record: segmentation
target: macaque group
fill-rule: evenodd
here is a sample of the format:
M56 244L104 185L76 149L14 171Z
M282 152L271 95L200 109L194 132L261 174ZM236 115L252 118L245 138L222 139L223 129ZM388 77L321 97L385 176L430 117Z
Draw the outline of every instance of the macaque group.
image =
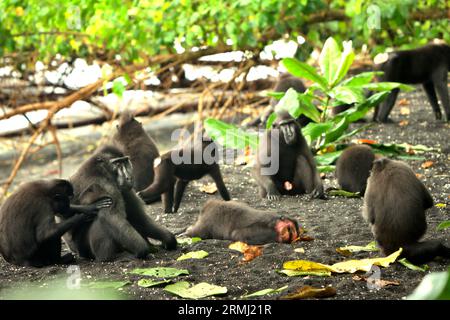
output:
M179 247L174 233L148 214L147 210L168 213L178 212L189 182L208 176L213 179L222 200L208 200L202 207L194 224L183 233L191 237L245 242L251 244L282 243L289 244L297 241L300 235L299 222L280 210L261 210L231 199L219 166L217 144L202 131L201 138L160 154L155 142L147 133L130 111L124 111L110 140L96 149L69 178L30 181L22 184L10 195L0 208L0 253L7 262L23 266L43 267L47 265L72 263L76 257L98 261L112 261L123 258L147 259L152 248L151 240L158 241L165 250L175 250ZM344 150L336 162L335 177L340 188L362 195L362 216L367 222L383 254L388 255L403 247L402 256L417 264L426 262L438 257L450 258L450 247L441 240L421 240L427 228L425 212L433 206L433 199L430 193L406 163L378 156L370 145L353 145ZM307 202L327 198L311 147L302 134L302 129L310 120L303 116L295 120L286 110L277 110L271 129L266 130L260 137L251 174L254 179L254 187L245 190L274 205L286 197L293 196L300 206L305 197L296 197L307 193ZM380 68L384 73L381 80L422 85L438 121L443 118L437 97L438 95L446 117L450 120L450 106L447 84L447 75L450 65L450 46L433 44L417 49L393 52ZM290 88L303 93L306 89L301 80L289 75L281 75L273 91L285 92ZM398 96L398 89L394 89L384 103L375 109L374 121L386 122ZM272 98L269 109L253 124L265 123L275 109L276 100ZM72 253L61 255L62 239L67 245ZM161 199L163 208L145 206ZM351 106L341 105L334 112L342 111Z

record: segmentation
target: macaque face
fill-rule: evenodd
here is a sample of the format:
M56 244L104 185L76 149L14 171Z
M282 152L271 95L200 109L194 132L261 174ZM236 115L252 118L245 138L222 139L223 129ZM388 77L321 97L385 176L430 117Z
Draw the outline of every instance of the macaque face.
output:
M279 219L276 224L275 226L275 230L277 234L277 242L284 243L290 243L292 242L299 237L299 231L297 225L292 220L288 219Z

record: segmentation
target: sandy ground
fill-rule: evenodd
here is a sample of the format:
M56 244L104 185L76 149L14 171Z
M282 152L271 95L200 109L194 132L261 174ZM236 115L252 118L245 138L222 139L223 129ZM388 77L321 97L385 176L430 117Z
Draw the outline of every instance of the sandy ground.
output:
M98 279L120 281L127 280L131 283L119 290L123 296L132 299L177 299L173 295L164 291L163 287L143 288L138 286L137 281L143 277L127 273L135 268L163 266L188 269L190 274L176 279L197 283L204 282L227 287L229 293L212 299L238 299L242 296L262 289L289 286L282 294L261 297L261 299L275 299L301 286L308 285L316 287L333 286L338 292L332 299L401 299L411 293L426 273L447 270L449 261L439 260L431 262L427 272L412 271L399 264L394 264L385 269L381 269L381 279L399 281L399 286L390 286L379 289L369 289L366 283L352 279L352 274L334 275L330 277L286 277L276 272L286 260L303 259L329 264L349 259L334 251L338 247L348 245L364 245L373 240L370 230L361 216L362 199L354 198L331 197L327 200L310 200L309 196L285 197L279 202L271 203L258 197L255 181L250 177L250 168L243 166L228 166L222 166L222 173L233 199L245 202L256 208L281 210L296 218L315 240L310 242L301 242L293 244L269 244L264 246L263 255L248 263L241 263L242 254L227 248L231 241L205 240L191 245L181 246L178 250L170 252L161 249L144 260L117 261L112 263L100 263L78 260L82 284ZM425 238L440 238L450 242L450 229L436 232L436 227L441 221L450 219L450 125L435 121L422 89L408 94L402 94L400 98L408 98L410 115L401 115L398 104L391 116L395 124L376 124L358 136L386 143L400 143L421 144L431 147L440 148L441 152L428 152L423 155L434 164L428 169L421 168L422 161L408 161L414 170L422 175L422 180L429 189L436 203L445 203L446 207L435 207L427 212L428 228ZM40 269L12 266L0 258L0 299L11 297L11 290L22 286L27 293L29 286L52 288L53 281L60 279L66 281L71 276L67 266L52 266ZM179 212L175 214L163 214L161 202L147 206L147 213L174 232L178 232L194 222L203 203L208 199L219 195L208 195L199 191L197 185L191 184L187 190ZM24 168L18 178L18 182L27 178L51 177L56 165L42 160ZM81 151L64 159L65 175L69 174L86 155ZM204 249L210 256L200 260L175 261L182 253ZM325 187L337 186L333 174L327 174L324 180ZM355 253L352 258L376 257L377 253ZM9 172L9 166L3 166L0 171L6 176ZM407 120L409 124L402 126L398 125L401 120ZM295 252L295 248L304 248L304 253ZM210 178L204 178L199 184L210 182ZM38 293L40 298L45 298L45 293Z

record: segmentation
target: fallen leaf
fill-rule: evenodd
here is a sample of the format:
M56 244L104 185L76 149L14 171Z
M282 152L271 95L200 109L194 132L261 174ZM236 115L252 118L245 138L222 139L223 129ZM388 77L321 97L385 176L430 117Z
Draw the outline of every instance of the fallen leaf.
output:
M407 126L409 123L409 121L405 120L403 120L399 122L399 126Z
M153 287L161 284L165 284L171 282L171 280L160 280L144 279L140 279L137 284L138 284L138 286L146 288L151 287Z
M336 263L330 266L332 271L338 273L353 273L357 271L363 271L367 272L372 269L372 265L376 265L384 267L388 266L392 263L396 261L402 250L401 247L399 250L386 257L366 259L356 260L350 260Z
M304 241L313 241L314 239L314 237L308 235L300 234L298 238L293 241L293 242Z
M302 254L305 253L305 249L303 248L297 248L293 250L295 251L293 252L302 253Z
M185 269L180 269L165 267L158 267L154 268L139 268L135 269L130 272L131 274L135 274L149 276L153 276L159 278L165 278L163 279L176 277L180 275L188 275L189 271Z
M360 198L361 196L360 192L351 192L340 189L338 190L332 190L328 191L328 194L331 196L341 196L349 198Z
M235 242L231 244L230 244L228 248L234 250L238 251L244 254L244 256L242 260L244 262L249 262L259 256L262 255L262 246L258 246L248 245L247 243L241 242Z
M415 173L416 177L419 179L423 178L423 174L417 173Z
M271 289L271 288L260 290L250 294L242 296L241 298L247 298L263 296L271 294L273 294L281 292L287 289L288 287L289 286L285 286L277 289Z
M245 262L249 262L257 257L262 255L262 247L254 246L249 246L249 248L244 252L244 256L243 261Z
M438 208L446 208L447 205L444 203L437 203L435 206Z
M186 253L177 258L177 261L180 261L190 259L202 259L209 255L209 253L203 250L198 250L200 251L194 251Z
M437 230L440 231L445 229L450 228L450 220L448 221L444 221L440 223L437 227Z
M315 288L311 286L303 286L297 289L292 293L281 297L281 299L294 300L298 299L317 298L324 298L331 297L336 295L336 289L332 287L319 288Z
M288 270L301 271L303 272L308 271L321 272L331 271L337 273L354 273L357 271L363 271L368 272L372 267L372 265L376 265L384 267L388 266L396 260L401 253L402 249L400 248L399 250L386 257L366 259L356 260L350 260L337 263L331 265L327 265L311 261L303 260L298 260L288 261L283 264L283 268Z
M409 115L410 113L410 109L407 107L401 107L400 110L400 114L403 115Z
M403 259L398 260L399 263L411 270L418 271L426 272L429 268L429 266L425 264L421 266L419 266L415 265L410 262L405 258L401 258Z
M163 289L166 291L179 296L186 299L199 299L204 298L210 296L226 294L228 288L209 284L204 282L194 285L190 283L185 281L181 281L167 286Z
M370 283L379 288L382 288L391 285L399 286L400 284L398 281L394 281L379 279L369 277L365 277L360 275L354 275L352 278L353 280L358 281L362 281Z
M432 161L425 161L425 162L421 164L421 167L425 169L432 167L434 164L434 162Z
M200 186L199 190L202 192L209 194L213 194L217 192L217 187L215 183L207 183L209 184L205 184L201 186Z
M379 249L375 241L371 242L365 246L349 246L341 247L336 249L337 252L345 256L348 256L355 252L359 252L361 251L368 252L379 251Z
M191 237L193 238L185 237L187 238L182 237L184 238L178 238L176 239L178 244L181 245L188 245L201 241L202 239L198 237Z
M357 139L357 143L360 144L376 144L377 142L375 140L365 139Z
M400 99L397 103L399 104L397 105L404 106L408 105L410 104L409 100L405 99ZM409 108L401 108L401 109L400 113L403 114L402 111L403 109L407 109L408 114L410 113Z
M307 271L299 271L283 269L284 270L277 270L277 272L285 275L289 277L304 276L320 276L322 277L327 276L331 276L331 271L320 270L314 271L315 270Z

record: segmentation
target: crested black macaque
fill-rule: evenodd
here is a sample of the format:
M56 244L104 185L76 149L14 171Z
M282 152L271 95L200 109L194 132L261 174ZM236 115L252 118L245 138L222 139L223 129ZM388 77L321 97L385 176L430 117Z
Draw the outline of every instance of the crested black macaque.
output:
M136 120L130 111L126 111L121 116L117 126L117 130L112 139L112 144L118 148L124 155L129 157L133 168L134 185L134 189L138 191L142 190L149 186L153 182L154 176L154 170L153 165L154 159L159 157L159 152L155 143L149 135L144 130L141 123Z
M312 193L313 198L324 198L324 190L322 182L316 167L315 161L311 151L305 139L302 134L299 124L285 111L281 111L277 113L277 119L274 121L272 130L267 130L260 140L256 160L256 164L253 170L253 175L259 186L261 197L271 200L278 200L281 195L292 195L308 193Z
M306 91L306 87L300 79L288 73L284 73L279 76L277 81L273 90L275 92L285 92L289 89L292 88L298 92L302 93ZM247 126L256 126L261 124L265 126L266 123L269 117L274 111L274 109L277 104L279 100L272 98L270 100L270 104L264 111L262 115L250 122ZM301 115L297 120L302 127L306 125L311 121L307 116Z
M70 199L73 195L73 187L67 180L57 179L50 180L38 180L22 184L5 202L0 210L0 252L6 261L18 265L40 267L55 264L64 264L74 262L74 257L71 253L61 256L61 237L67 232L85 222L92 221L99 210L112 206L112 199L107 197L87 205L70 205ZM56 223L55 216L64 217L64 222Z
M245 242L251 244L262 244L274 242L287 243L291 243L299 237L300 233L297 221L287 217L282 214L271 211L266 211L254 209L243 203L234 201L209 200L202 209L196 223L188 228L185 234L191 237L199 237L203 239L213 239L239 241Z
M74 175L69 178L74 187L74 202L81 204L88 203L98 198L109 197L113 199L113 205L109 208L101 209L93 222L84 224L66 234L64 239L71 249L82 257L102 261L110 261L124 256L141 258L145 258L151 250L148 238L161 240L166 249L173 250L178 246L174 235L164 227L157 224L145 213L144 205L133 189L133 180L132 167L128 158L114 146L107 145L98 149L90 158L85 161Z
M369 176L366 192L364 197L363 216L370 225L375 238L385 255L388 255L403 247L402 256L406 258L413 263L420 264L427 262L438 256L450 258L450 248L446 246L439 240L419 241L426 231L427 226L425 211L433 206L433 200L429 192L407 164L385 158L381 158L374 161L370 177Z
M442 114L438 102L436 91L440 99L448 121L450 121L450 103L447 85L448 72L450 69L450 46L445 44L430 44L416 49L393 52L389 54L388 60L380 65L379 69L385 72L380 81L387 81L404 83L409 84L422 84L437 120L442 120ZM380 106L375 108L374 116L374 120L380 122L386 122L395 102L400 89L394 89L387 98Z
M337 161L335 173L339 184L342 189L351 192L359 192L362 196L365 193L367 182L373 162L375 159L375 155L370 146L366 145L354 145L346 148Z
M165 213L177 212L179 207L186 187L190 181L199 179L208 174L212 177L222 198L227 201L231 199L228 191L223 181L218 162L216 148L217 146L210 138L203 135L201 142L197 139L181 148L170 151L164 154L159 158L155 160L155 179L152 185L137 194L147 203L153 202L154 198L162 195L162 199Z

